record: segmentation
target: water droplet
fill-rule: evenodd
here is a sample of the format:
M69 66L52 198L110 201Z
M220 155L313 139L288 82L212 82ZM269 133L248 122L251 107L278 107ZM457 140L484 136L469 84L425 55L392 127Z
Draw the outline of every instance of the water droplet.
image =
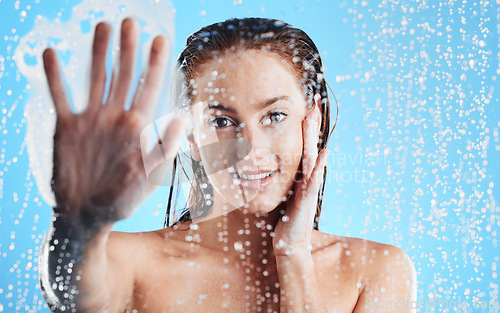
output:
M243 245L241 241L236 241L234 244L234 249L237 251L242 251L243 249Z

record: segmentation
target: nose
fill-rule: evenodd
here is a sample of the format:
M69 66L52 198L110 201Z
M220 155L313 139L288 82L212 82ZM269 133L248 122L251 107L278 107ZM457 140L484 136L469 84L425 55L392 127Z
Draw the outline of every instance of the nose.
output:
M241 129L238 133L240 138L241 138L248 143L250 152L248 154L248 149L246 155L243 159L247 165L250 160L250 166L258 166L265 162L267 157L268 158L271 150L272 140L266 132L258 127L245 125L244 124L239 127Z

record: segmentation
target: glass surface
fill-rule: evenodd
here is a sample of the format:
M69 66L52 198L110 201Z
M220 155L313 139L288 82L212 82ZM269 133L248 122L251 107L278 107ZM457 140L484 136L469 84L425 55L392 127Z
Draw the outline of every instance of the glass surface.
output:
M88 58L71 59L71 56L89 55L93 26L105 16L115 27L122 17L130 15L143 19L142 47L147 47L155 33L167 33L174 44L172 60L181 52L188 35L206 25L229 18L257 16L281 19L306 31L317 45L326 67L326 80L335 94L339 107L338 121L329 144L329 167L319 230L331 234L364 238L401 247L413 259L418 275L418 306L421 312L452 312L460 309L464 312L499 312L498 285L500 209L497 201L499 197L500 148L499 135L500 124L498 83L499 67L500 5L498 1L465 2L443 1L289 1L189 1L173 0L171 4L161 0L140 6L133 2L120 1L96 11L93 1L3 1L0 7L0 312L49 312L39 290L38 255L40 244L50 224L51 210L47 179L50 175L50 138L55 116L48 106L46 89L40 76L40 53L43 45L57 46L76 111L82 109L83 98L70 85L85 81ZM163 184L141 207L133 217L116 224L115 230L134 232L163 228L169 184ZM30 36L47 36L48 30L54 33L37 46L29 45ZM163 12L175 15L175 26L168 19L157 17ZM169 97L167 81L161 103L167 103ZM165 115L165 106L160 106L157 118ZM332 97L332 123L337 111ZM156 4L165 11L151 10Z

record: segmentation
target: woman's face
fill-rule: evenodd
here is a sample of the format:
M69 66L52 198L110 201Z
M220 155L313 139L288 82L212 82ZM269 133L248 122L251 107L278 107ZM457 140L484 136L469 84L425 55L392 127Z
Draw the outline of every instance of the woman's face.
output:
M289 66L276 56L269 52L249 50L221 53L218 59L208 61L199 68L198 75L191 82L194 92L192 111L195 119L193 148L199 148L194 158L201 161L214 188L215 204L229 204L231 209L245 207L248 211L266 213L271 211L287 198L294 184L294 179L300 164L303 150L302 122L308 112L307 103L297 79Z

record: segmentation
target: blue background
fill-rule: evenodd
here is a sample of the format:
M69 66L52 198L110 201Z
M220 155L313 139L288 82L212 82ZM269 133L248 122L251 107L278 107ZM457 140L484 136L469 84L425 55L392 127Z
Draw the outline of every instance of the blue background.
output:
M232 17L256 16L278 18L305 30L318 46L327 69L326 78L339 101L339 119L329 146L331 150L328 180L320 230L328 233L365 238L399 246L412 257L418 273L418 301L422 312L498 312L500 206L497 202L499 185L500 157L498 101L500 12L499 1L466 2L444 1L323 1L309 0L285 1L246 1L218 0L184 1L175 0L175 55L179 54L188 35L205 25ZM32 30L37 14L52 20L60 16L63 23L71 18L71 8L80 1L0 1L0 312L49 312L39 291L37 261L40 243L50 223L51 209L41 198L31 172L25 143L26 121L23 115L25 105L30 95L25 78L20 74L12 57L20 38ZM159 191L152 196L131 219L118 223L115 229L129 231L153 230L162 227L166 196ZM496 301L496 309L472 308L490 301ZM453 309L453 301L468 304L468 309Z

